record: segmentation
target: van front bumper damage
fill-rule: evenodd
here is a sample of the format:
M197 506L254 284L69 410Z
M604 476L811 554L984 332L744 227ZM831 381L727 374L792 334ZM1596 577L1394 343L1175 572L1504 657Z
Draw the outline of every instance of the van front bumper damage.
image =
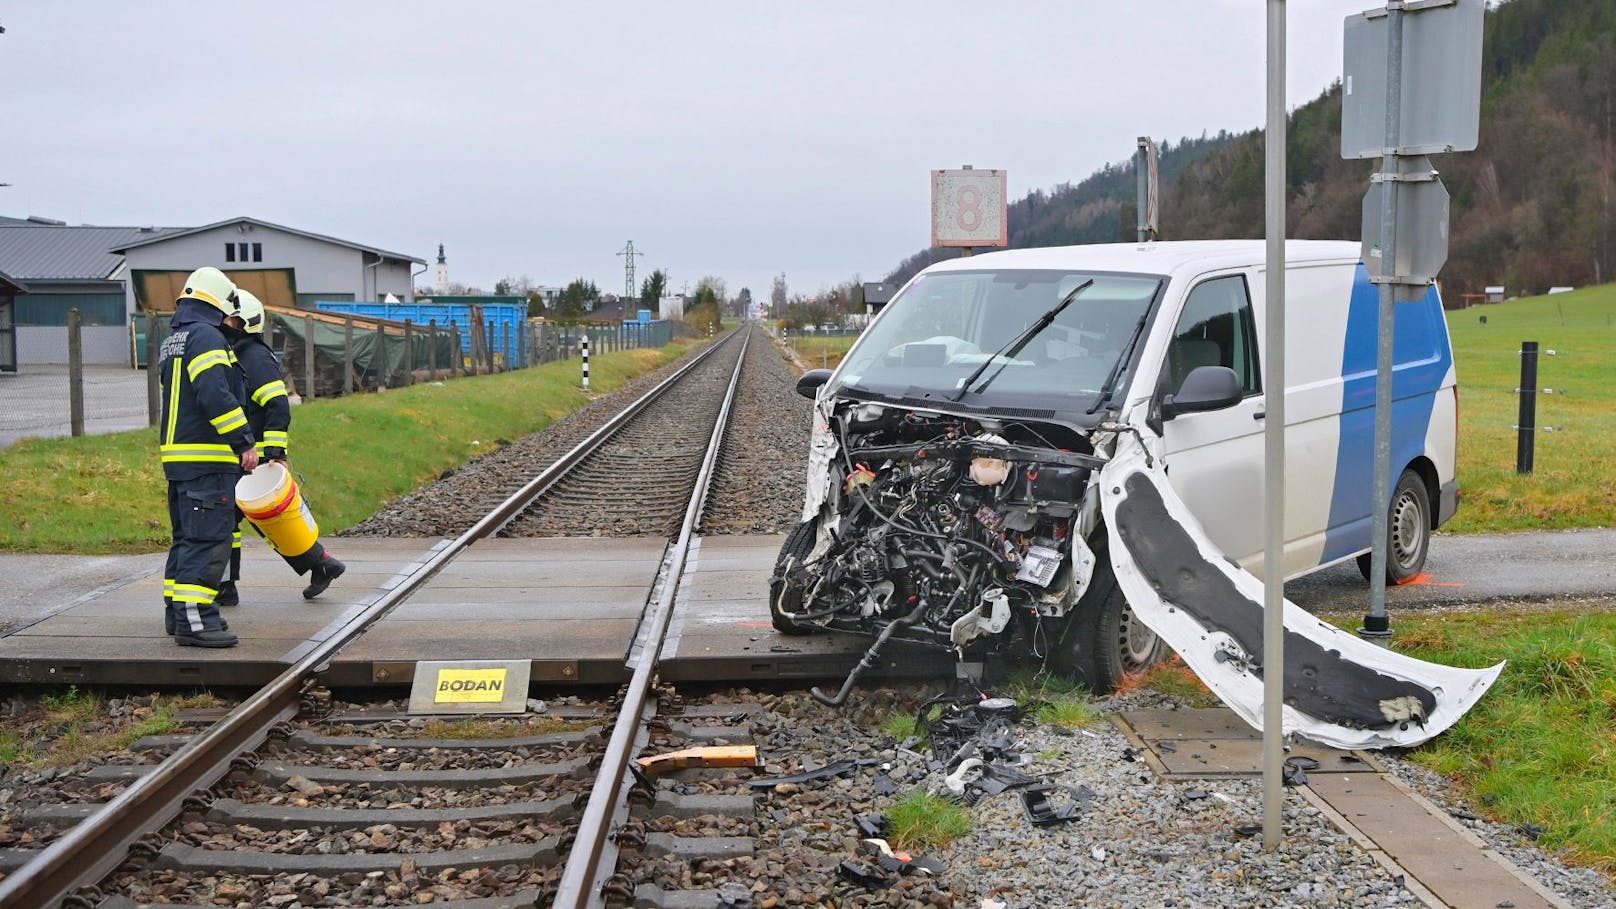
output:
M1263 582L1234 564L1212 543L1168 483L1165 473L1133 437L1121 436L1114 455L1100 473L1102 511L1113 538L1109 558L1133 614L1159 634L1223 702L1253 727L1261 729L1264 668L1262 664ZM1284 601L1284 730L1344 749L1415 746L1446 730L1476 703L1496 679L1504 664L1478 670L1453 668L1415 659L1364 641Z

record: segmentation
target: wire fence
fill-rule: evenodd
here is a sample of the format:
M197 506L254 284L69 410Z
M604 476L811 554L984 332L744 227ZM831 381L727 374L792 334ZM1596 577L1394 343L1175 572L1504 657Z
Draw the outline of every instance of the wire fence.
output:
M666 346L679 331L674 323L660 322L601 325L561 325L533 320L514 325L480 321L463 335L459 327L275 308L267 313L266 340L279 357L290 390L304 398L328 397L533 367L578 356L582 338L588 337L592 355ZM156 371L142 368L155 357L161 338L167 334L169 314L138 313L130 325L129 354L135 368L84 364L82 322L76 308L68 313L66 364L30 365L16 373L0 373L0 448L26 437L51 437L123 431L156 424L160 412Z

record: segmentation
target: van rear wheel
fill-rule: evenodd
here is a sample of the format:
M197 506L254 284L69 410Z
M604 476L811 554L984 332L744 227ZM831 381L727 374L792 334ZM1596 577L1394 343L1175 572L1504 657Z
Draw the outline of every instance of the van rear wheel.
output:
M1389 586L1401 584L1419 575L1423 569L1428 553L1432 531L1430 497L1424 481L1416 471L1404 470L1394 489L1388 512L1386 582ZM1372 579L1372 553L1365 553L1357 557L1358 568L1366 580Z

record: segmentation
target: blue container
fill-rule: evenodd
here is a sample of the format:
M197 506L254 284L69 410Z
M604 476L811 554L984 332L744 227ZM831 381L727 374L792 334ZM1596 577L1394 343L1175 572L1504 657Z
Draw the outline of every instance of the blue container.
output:
M423 298L421 303L390 303L351 301L316 301L314 306L321 311L401 321L408 320L423 329L434 319L439 330L447 331L451 323L458 327L463 354L471 355L472 304L463 302L431 302L431 298ZM527 312L527 304L515 302L489 302L475 304L480 308L483 323L493 322L493 334L488 340L506 363L514 363L518 358ZM509 326L509 350L503 349L507 336L505 326Z
M638 317L637 321L642 324L648 323L652 321L652 312L648 309L640 309L638 312Z

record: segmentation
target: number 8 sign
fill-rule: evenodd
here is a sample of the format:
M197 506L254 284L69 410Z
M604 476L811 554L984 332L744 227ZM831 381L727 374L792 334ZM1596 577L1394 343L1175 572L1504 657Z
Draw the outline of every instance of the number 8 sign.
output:
M958 170L932 170L932 245L962 247L1002 247L1008 245L1006 208L1006 174L1005 170L975 169L968 167Z

